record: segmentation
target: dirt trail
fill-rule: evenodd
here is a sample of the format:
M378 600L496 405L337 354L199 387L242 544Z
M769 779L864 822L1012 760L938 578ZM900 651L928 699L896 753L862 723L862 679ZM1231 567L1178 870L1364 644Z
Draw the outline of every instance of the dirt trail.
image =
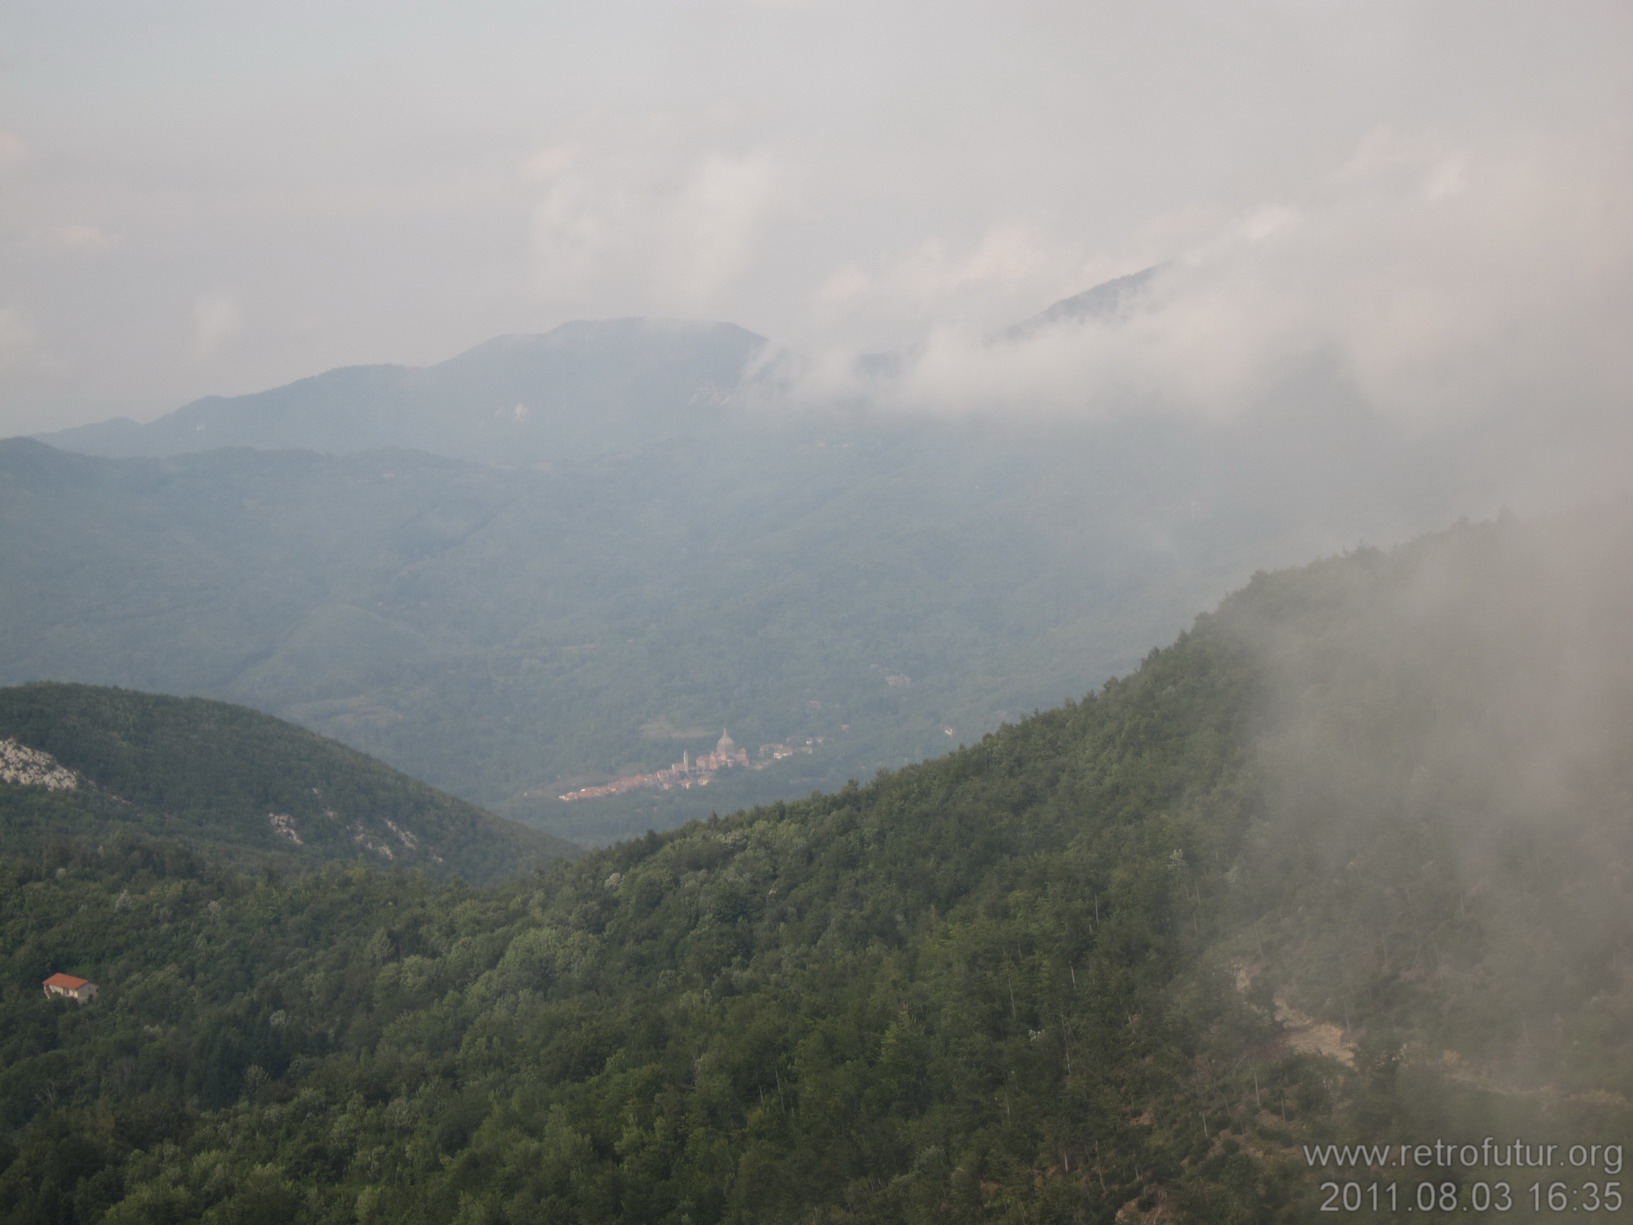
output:
M1346 1039L1346 1031L1332 1023L1319 1021L1295 1009L1283 999L1274 1000L1276 1020L1283 1026L1283 1039L1296 1051L1332 1057L1350 1068L1355 1067L1355 1042Z

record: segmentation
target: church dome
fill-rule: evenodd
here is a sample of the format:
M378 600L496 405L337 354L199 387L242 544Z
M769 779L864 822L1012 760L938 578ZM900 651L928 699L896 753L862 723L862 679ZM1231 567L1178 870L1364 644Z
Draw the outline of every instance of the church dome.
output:
M737 746L724 728L723 733L716 746L715 753L731 757L736 752Z

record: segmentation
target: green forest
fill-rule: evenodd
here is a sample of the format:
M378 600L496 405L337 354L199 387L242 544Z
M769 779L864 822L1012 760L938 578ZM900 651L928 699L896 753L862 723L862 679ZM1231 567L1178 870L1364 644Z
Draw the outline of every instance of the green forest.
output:
M1630 659L1629 514L1620 506L1544 523L1467 525L1389 552L1366 550L1255 580L1134 671L1078 701L1004 726L970 747L835 792L695 822L491 885L360 863L248 870L144 829L109 837L9 837L0 870L0 1220L8 1222L1303 1222L1317 1218L1335 1176L1432 1192L1415 1220L1557 1220L1520 1171L1336 1169L1311 1162L1306 1145L1522 1139L1620 1145L1633 1121L1633 1008L1624 884L1633 861ZM91 1005L42 998L39 982L55 970L93 979L102 991ZM1513 1210L1470 1210L1496 1178L1512 1182ZM1542 1171L1599 1188L1618 1170Z

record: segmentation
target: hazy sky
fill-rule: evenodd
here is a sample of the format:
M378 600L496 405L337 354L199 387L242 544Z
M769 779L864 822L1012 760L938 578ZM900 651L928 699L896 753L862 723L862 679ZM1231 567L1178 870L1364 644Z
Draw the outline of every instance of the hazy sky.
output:
M497 333L543 331L567 319L643 315L725 318L812 354L931 338L911 395L932 399L991 384L1051 391L1086 380L1145 385L1219 409L1247 396L1291 354L1328 353L1388 412L1454 416L1484 398L1562 394L1622 413L1633 390L1633 4L1611 1L1015 0L1002 5L961 0L610 0L594 5L326 1L62 3L0 6L0 435L128 414L144 419L202 394L253 391L340 364L384 361L429 365ZM1174 260L1160 306L1127 329L984 360L974 339L1103 279Z

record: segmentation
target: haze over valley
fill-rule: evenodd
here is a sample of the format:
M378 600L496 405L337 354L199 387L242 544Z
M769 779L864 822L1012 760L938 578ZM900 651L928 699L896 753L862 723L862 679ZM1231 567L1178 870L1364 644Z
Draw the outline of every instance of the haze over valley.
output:
M1020 715L1085 691L1120 671L1255 568L1431 523L1455 506L1450 463L1433 464L1363 416L1311 425L1272 405L1260 419L1214 425L1170 420L1008 423L773 402L752 361L763 345L734 327L623 321L492 343L428 371L341 370L247 400L199 402L146 426L86 427L48 440L91 451L179 451L172 459L85 459L19 440L4 445L8 532L0 680L62 679L242 700L355 745L454 792L591 841L663 826L724 806L799 795L943 751ZM724 725L744 744L812 747L705 793L632 796L567 810L555 797L707 749Z

